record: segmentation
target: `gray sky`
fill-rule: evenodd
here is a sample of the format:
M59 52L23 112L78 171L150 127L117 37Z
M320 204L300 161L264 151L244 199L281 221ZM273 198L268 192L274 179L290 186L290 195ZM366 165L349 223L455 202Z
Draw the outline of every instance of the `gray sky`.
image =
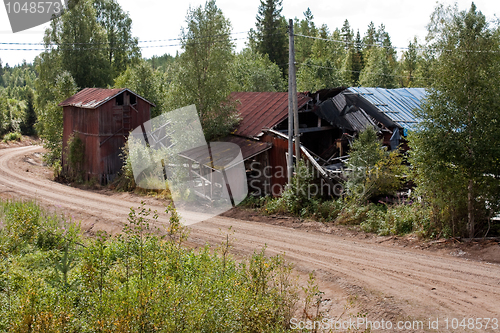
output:
M359 0L342 1L324 0L309 1L301 0L283 0L283 14L287 19L296 17L303 18L303 13L309 6L314 16L315 25L327 24L330 30L340 27L347 18L355 32L358 28L362 36L371 20L378 26L383 23L390 35L394 46L405 47L415 34L422 41L426 36L426 26L437 2L433 0L410 1L406 0L383 0L379 1ZM197 7L204 4L205 0L170 1L150 0L118 0L123 9L128 12L133 21L133 34L142 41L155 40L165 40L178 38L181 27L185 25L184 21L189 6ZM260 0L217 0L217 4L227 18L231 21L234 33L245 32L255 27L255 18ZM31 43L42 41L45 26L39 26L26 31L12 34L5 7L0 9L0 43L14 42ZM30 63L40 51L22 51L0 50L0 58L4 64L15 65L25 59ZM495 19L495 14L500 15L500 1L490 0L476 0L474 4L490 19ZM169 53L173 55L179 50L178 46L157 47L143 48L142 53L144 57ZM162 41L154 43L140 43L141 46L176 45L179 41ZM239 33L232 37L242 39L236 41L238 50L243 47L247 33ZM18 45L0 45L0 49L11 48L40 48L40 46ZM469 9L471 4L470 0L458 0L460 10ZM456 1L440 1L446 4L450 4Z

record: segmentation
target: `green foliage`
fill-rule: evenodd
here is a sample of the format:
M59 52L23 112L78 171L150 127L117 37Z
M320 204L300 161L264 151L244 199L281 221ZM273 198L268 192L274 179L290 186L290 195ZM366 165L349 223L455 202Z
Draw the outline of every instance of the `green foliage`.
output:
M306 165L303 161L299 161L299 166L292 180L291 186L287 187L280 197L275 198L267 197L258 198L250 196L241 203L242 207L257 208L265 214L282 214L314 219L325 222L330 221L334 221L343 208L343 200L325 200L317 196L318 192L317 187L319 185L314 183L314 173Z
M343 83L341 75L339 75L340 67L333 61L329 59L315 59L309 58L301 65L297 72L297 91L309 91L313 92L320 89L337 87L342 86Z
M274 63L270 61L267 54L263 55L253 51L249 48L245 48L235 56L232 69L232 76L233 84L232 91L238 92L243 91L260 92L285 91L285 83L280 68Z
M47 64L47 66L56 66L55 76L63 71L68 71L73 77L78 87L105 87L111 84L114 78L121 74L126 68L140 57L140 53L137 43L137 38L133 38L131 34L131 20L126 12L125 14L117 2L113 0L100 0L96 1L86 0L73 0L69 6L73 8L51 22L50 28L46 31L44 39L46 46L46 53L51 53L51 58L57 58L56 63ZM49 44L56 44L58 48L52 48Z
M44 156L45 161L50 165L54 165L56 162L61 160L62 154L63 115L63 108L58 106L59 103L76 93L77 89L75 82L69 72L63 72L54 78L52 73L46 73L50 69L42 65L43 59L50 59L50 55L44 54L42 58L38 58L38 67L41 71L40 77L36 84L37 91L41 91L38 96L35 106L37 113L38 120L37 125L37 130L43 140L44 146L48 151ZM45 79L51 79L55 81L48 83ZM45 81L48 85L44 85Z
M366 58L366 64L359 76L359 84L362 86L369 87L396 88L395 72L388 59L384 48L378 47L372 47L368 52Z
M115 78L126 70L128 66L135 64L140 58L141 54L138 45L138 38L132 36L132 21L128 13L123 11L118 2L114 0L93 0L92 4L96 12L96 16L95 21L105 30L108 47L104 49L106 53L106 57L109 63L111 79Z
M145 60L151 65L151 67L155 70L159 70L165 72L169 67L171 65L176 61L178 57L174 57L169 54L165 54L161 56L153 56L150 58Z
M67 150L66 154L68 161L68 174L64 176L71 181L83 182L84 175L84 171L83 167L85 158L85 147L83 142L78 135L71 134L68 140L67 145Z
M303 13L304 17L300 22L296 17L294 24L294 34L300 34L306 36L315 36L319 33L313 21L314 17L309 7L307 10ZM296 57L295 55L296 62L301 63L312 55L313 45L315 40L307 38L296 37L295 42L295 47Z
M104 87L111 83L111 70L108 59L107 48L102 47L108 43L106 31L97 21L97 13L91 1L87 0L81 1L74 1L74 6L72 10L67 11L59 17L51 21L51 27L45 32L45 40L48 50L50 50L49 43L54 43L59 46L57 49L46 52L55 52L60 58L60 64L61 68L57 71L68 71L74 79L78 87Z
M498 52L500 41L498 34L498 23L490 27L484 15L472 4L470 11L460 11L455 7L438 6L431 18L428 38L434 51L430 71L433 77L432 88L426 101L418 115L422 119L418 131L411 136L411 162L414 167L415 181L424 200L430 204L434 213L432 222L438 229L449 228L456 234L474 237L486 233L487 220L500 210L500 185L498 177L500 173L499 127L500 103L498 99L500 92L497 82L500 78L500 56Z
M35 103L35 98L33 89L29 88L27 91L26 100L25 99L26 105L23 118L20 124L20 128L21 132L25 135L32 135L36 134L35 126L37 119L34 103Z
M380 195L394 195L397 190L402 186L406 169L402 164L403 160L398 150L388 152L381 144L374 129L371 126L359 134L359 138L352 143L348 165L350 171L346 185L346 189L349 196L355 201L359 203L363 203L373 197Z
M3 142L16 141L21 141L22 137L22 134L18 132L10 132L12 133L7 133L3 138Z
M286 33L288 23L281 14L282 8L282 0L261 0L256 18L256 30L251 29L249 33L249 46L255 51L261 54L267 54L270 60L280 67L284 74L288 63L288 37Z
M360 224L362 230L368 232L376 233L380 235L403 235L412 233L416 233L418 236L427 238L437 236L429 227L431 210L420 203L402 202L402 203L389 206L371 204L365 208L366 213ZM449 235L444 234L440 236L448 237Z
M36 216L42 212L36 205L21 203L9 204L16 208L5 221L8 226L0 230L1 247L0 274L0 331L63 332L274 332L288 331L290 318L294 313L297 300L297 287L291 276L291 265L285 262L283 256L266 257L264 249L238 263L227 254L227 244L221 248L213 249L206 247L195 252L179 246L179 225L174 210L170 221L177 226L170 229L169 234L175 236L171 239L163 239L151 227L158 215L143 206L132 210L123 234L113 238L101 232L91 239L76 239L68 232L59 234L63 238L57 247L42 248L37 246L32 230L40 230L44 220ZM6 244L19 244L23 250L14 250ZM319 293L313 282L309 287L312 292Z
M174 77L168 91L168 109L171 110L195 103L207 141L227 135L239 120L234 103L228 99L231 92L231 72L227 70L233 60L232 50L234 46L230 37L231 28L230 23L224 16L221 10L216 6L215 1L206 1L205 7L200 6L189 10L186 19L188 27L182 30L181 44L184 51L179 57L178 63L172 67Z
M135 92L149 101L155 104L157 106L151 110L151 118L158 116L162 112L166 112L165 97L168 86L167 78L165 73L161 71L153 69L147 61L142 60L137 63L127 68L120 76L115 79L114 84L114 88L128 88Z
M8 97L8 93L0 90L0 134L4 134L8 132L20 132L20 125L23 119L26 106L25 102L21 100L10 98Z

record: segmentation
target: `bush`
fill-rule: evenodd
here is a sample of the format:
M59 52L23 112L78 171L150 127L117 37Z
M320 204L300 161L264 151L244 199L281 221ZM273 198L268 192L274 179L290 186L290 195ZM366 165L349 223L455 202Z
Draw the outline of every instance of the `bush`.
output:
M22 137L21 133L17 132L13 132L5 134L3 138L3 142L16 141L21 141Z
M366 232L376 233L380 235L402 235L414 233L421 237L435 237L436 235L430 227L431 210L420 203L409 203L403 202L398 204L388 206L380 204L371 204L358 209L364 213L361 220L358 219L361 229ZM440 236L447 236L443 234Z
M175 211L171 211L171 222L165 239L150 227L159 215L143 206L131 210L128 222L121 235L113 237L101 232L91 239L82 239L64 227L62 219L45 222L46 213L33 203L3 203L3 221L7 227L0 229L0 237L3 251L0 262L0 331L25 332L256 332L283 332L288 330L290 318L294 313L297 300L297 288L291 277L291 266L280 256L266 257L264 249L239 263L227 254L228 243L216 249L206 247L196 252L181 247L186 230L179 223ZM24 250L14 252L3 245L13 235L20 235L16 241ZM56 226L56 222L60 224L50 237L46 231Z
M374 197L381 195L394 195L397 190L403 185L404 176L407 170L403 163L402 157L397 150L389 152L381 144L374 129L370 127L359 134L359 138L353 142L348 163L350 171L346 184L347 193L349 197L361 204Z
M85 158L85 147L83 141L77 135L71 134L68 140L67 152L68 164L69 167L67 176L70 181L76 181L80 183L84 181L84 173L83 166Z

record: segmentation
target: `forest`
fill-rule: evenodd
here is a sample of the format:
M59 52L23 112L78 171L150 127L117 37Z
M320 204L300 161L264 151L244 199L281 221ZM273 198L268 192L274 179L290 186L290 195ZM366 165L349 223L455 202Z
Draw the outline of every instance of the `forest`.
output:
M418 131L410 134L409 172L420 198L426 203L432 223L439 230L436 235L468 234L471 238L485 233L491 219L500 209L500 151L499 147L500 95L498 84L500 76L500 30L498 21L488 21L483 13L472 3L469 9L460 9L455 5L437 4L429 20L427 37L424 42L415 37L405 46L394 46L383 22L371 22L364 31L354 31L347 19L341 26L315 25L313 13L307 7L301 16L294 19L294 27L298 91L314 91L325 88L357 86L393 88L408 87L423 87L429 90L429 98L418 115L421 120ZM189 10L178 40L182 52L144 59L141 55L141 41L132 35L132 20L116 0L83 0L74 2L73 9L52 21L41 43L44 49L31 64L25 63L12 67L0 61L0 134L17 133L40 136L47 150L46 163L57 166L60 160L62 143L62 109L57 103L86 87L127 87L155 104L152 116L190 104L196 104L207 139L215 139L229 133L238 121L235 102L228 99L233 91L286 91L288 79L288 35L286 19L282 15L282 0L262 0L258 9L254 28L248 32L245 49L236 50L230 22L213 0Z

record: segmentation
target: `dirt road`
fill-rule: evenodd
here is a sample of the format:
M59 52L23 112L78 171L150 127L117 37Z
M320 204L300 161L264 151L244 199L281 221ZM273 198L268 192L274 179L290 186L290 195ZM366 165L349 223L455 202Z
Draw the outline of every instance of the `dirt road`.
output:
M267 254L284 253L300 273L316 272L320 287L325 293L322 308L332 316L339 314L349 298L355 305L350 315L355 316L358 310L372 321L389 320L395 324L400 320L422 320L427 331L453 331L445 329L445 317L451 322L452 318L495 318L500 321L500 264L468 260L441 252L437 253L364 240L359 237L272 225L264 223L244 221L225 217L217 217L192 225L189 242L193 245L218 244L225 238L228 228L232 226L233 252L237 255L251 253L267 244ZM43 174L43 168L31 158L34 153L43 151L39 146L0 149L0 193L16 197L35 198L38 202L72 215L81 222L85 230L103 229L113 233L119 231L127 217L131 206L136 206L142 198L129 194L120 194L109 192L84 191L50 181ZM153 209L163 210L161 201L146 197L146 203ZM440 317L439 330L428 330L428 320ZM481 328L467 331L490 331ZM160 223L166 222L166 217L160 217ZM393 327L392 331L401 331Z

